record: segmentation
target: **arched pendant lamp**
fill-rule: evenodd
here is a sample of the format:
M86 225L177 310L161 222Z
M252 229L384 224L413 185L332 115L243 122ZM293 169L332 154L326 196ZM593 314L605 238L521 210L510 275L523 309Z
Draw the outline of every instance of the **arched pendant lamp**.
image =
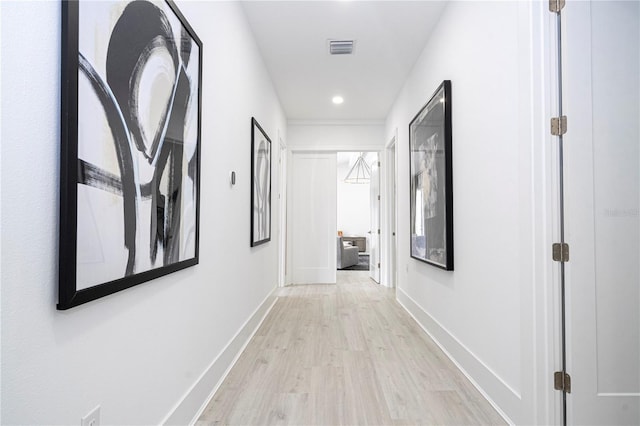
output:
M345 183L360 184L365 184L370 182L371 171L369 166L364 159L362 151L354 164L348 173L344 180Z

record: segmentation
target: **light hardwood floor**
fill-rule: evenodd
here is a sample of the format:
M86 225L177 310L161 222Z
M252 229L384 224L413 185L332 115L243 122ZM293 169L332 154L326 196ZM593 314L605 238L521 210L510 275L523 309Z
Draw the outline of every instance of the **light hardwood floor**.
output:
M452 425L505 424L503 420L490 405L395 300L393 291L377 285L368 278L368 272L338 271L338 285L293 286L279 290L279 299L197 422L198 426L215 424L254 425L282 424L287 425L414 425Z

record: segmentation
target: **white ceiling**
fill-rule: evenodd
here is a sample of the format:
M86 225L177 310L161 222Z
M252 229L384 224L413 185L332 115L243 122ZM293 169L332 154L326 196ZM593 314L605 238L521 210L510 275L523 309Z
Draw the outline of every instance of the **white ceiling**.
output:
M288 120L384 120L405 80L423 48L444 7L444 1L243 1L242 5L276 89ZM329 56L327 39L356 39L354 55ZM344 96L345 102L337 107L330 100L338 94Z

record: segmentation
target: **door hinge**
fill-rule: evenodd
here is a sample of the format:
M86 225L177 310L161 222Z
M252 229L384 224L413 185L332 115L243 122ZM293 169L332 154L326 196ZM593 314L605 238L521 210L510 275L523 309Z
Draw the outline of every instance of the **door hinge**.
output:
M554 243L552 246L552 257L554 261L563 262L569 262L569 245L566 243Z
M560 371L554 373L554 386L555 390L563 391L567 393L571 393L571 378L569 374Z
M377 164L379 168L380 166L381 168L381 163L379 160Z
M549 0L549 10L554 13L558 13L564 8L565 4L565 0Z
M379 194L377 197L378 201L380 201L381 197Z
M380 263L378 263L377 266L378 270L380 267Z
M551 134L554 136L559 136L564 135L567 131L567 116L562 116L560 117L555 117L551 119Z
M380 229L376 230L378 231L378 234L380 234Z

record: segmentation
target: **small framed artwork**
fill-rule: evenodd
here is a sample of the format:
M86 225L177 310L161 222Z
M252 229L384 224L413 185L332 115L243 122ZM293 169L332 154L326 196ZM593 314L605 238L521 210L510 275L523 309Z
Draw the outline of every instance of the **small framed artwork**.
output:
M252 117L251 122L251 135L252 139L251 152L251 248L267 242L271 240L271 141L256 119Z
M116 292L196 264L199 259L200 154L201 136L202 43L184 17L172 1L96 1L73 0L62 2L61 174L58 309L64 310Z
M412 120L409 127L410 165L410 250L411 257L446 270L453 270L454 260L453 239L452 134L451 82L445 79L430 99Z

